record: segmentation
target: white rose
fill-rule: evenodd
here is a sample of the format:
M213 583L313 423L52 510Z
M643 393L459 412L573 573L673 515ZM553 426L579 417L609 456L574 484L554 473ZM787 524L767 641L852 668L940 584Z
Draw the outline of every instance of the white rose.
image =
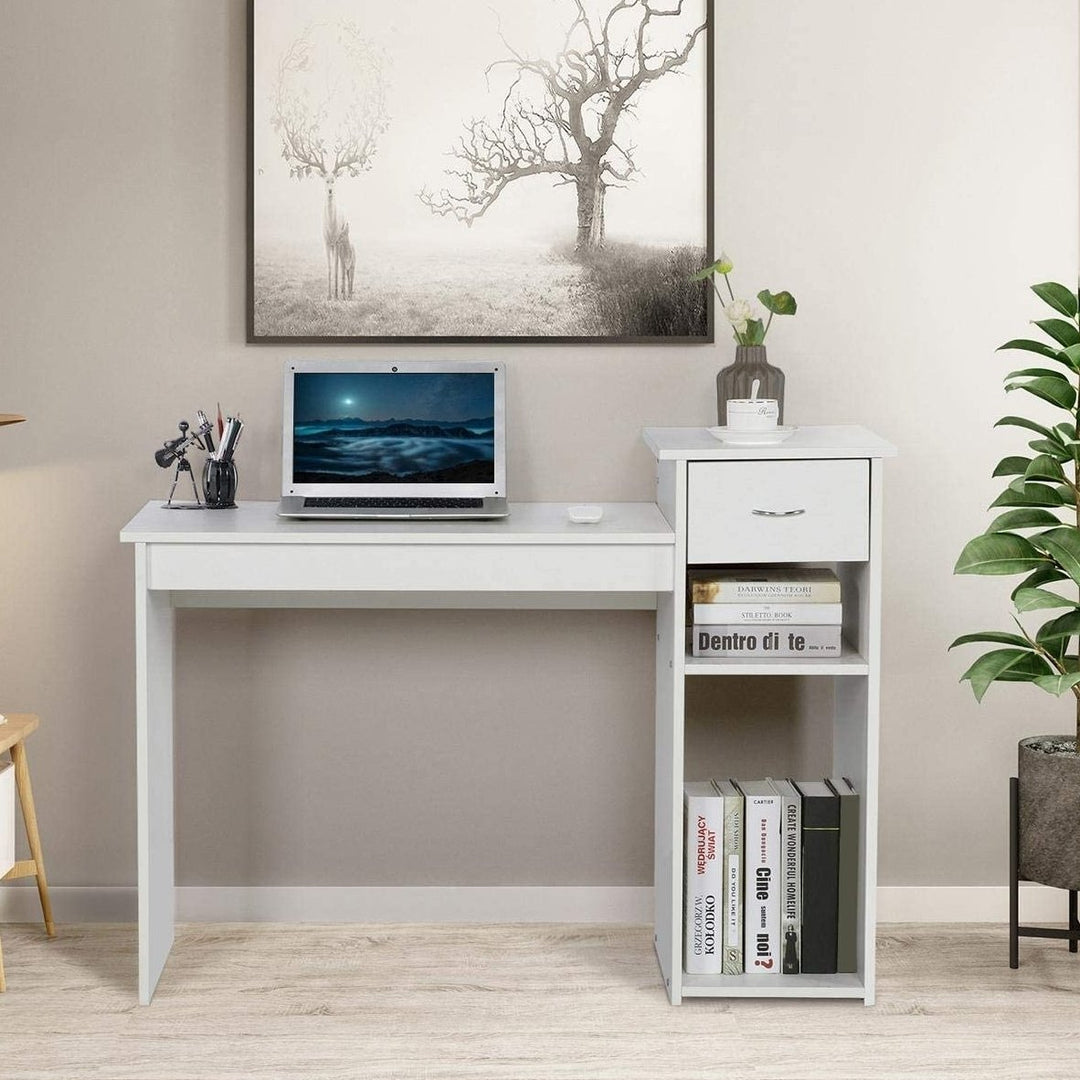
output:
M744 333L748 322L755 317L754 309L749 301L744 299L736 299L725 307L724 311L728 320L733 326L737 333Z

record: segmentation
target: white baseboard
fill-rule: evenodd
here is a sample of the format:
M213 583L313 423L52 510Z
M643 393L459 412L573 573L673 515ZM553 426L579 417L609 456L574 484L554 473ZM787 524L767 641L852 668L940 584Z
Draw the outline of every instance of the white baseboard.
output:
M877 896L877 923L930 922L980 922L1007 923L1009 916L1008 886L908 886L878 887ZM1068 918L1068 895L1065 891L1031 883L1022 883L1020 887L1019 918L1021 924L1066 923Z
M177 892L177 919L189 922L596 922L651 924L653 920L653 890L649 887L581 887L178 887ZM876 910L879 923L928 922L1008 922L1008 892L1005 886L961 887L879 887ZM134 887L60 887L50 887L56 922L135 922L138 898ZM1027 884L1021 886L1020 917L1022 924L1060 923L1067 921L1067 893L1049 887ZM37 892L33 886L0 887L0 922L33 922L41 918Z
M49 885L55 923L97 922L126 923L137 921L137 890L133 887L57 887ZM36 886L5 886L0 887L0 922L41 922L42 914Z

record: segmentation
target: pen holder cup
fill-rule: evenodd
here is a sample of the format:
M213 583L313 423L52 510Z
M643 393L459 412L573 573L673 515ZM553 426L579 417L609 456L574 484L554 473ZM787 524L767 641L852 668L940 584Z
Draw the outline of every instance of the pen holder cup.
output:
M237 472L235 463L231 461L225 462L207 458L205 462L203 474L204 497L207 508L214 509L236 507L235 498L237 486Z

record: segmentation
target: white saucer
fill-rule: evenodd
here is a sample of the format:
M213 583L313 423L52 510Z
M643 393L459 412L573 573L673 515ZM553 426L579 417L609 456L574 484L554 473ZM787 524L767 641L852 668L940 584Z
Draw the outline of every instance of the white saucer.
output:
M792 435L798 428L794 426L779 426L775 429L763 430L751 430L733 429L721 426L707 428L708 432L717 439L734 446L768 446L780 444Z

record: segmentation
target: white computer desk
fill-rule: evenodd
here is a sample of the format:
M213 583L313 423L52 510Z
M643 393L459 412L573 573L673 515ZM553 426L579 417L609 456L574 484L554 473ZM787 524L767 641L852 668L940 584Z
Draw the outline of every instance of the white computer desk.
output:
M656 608L656 595L673 591L675 535L654 503L605 503L603 520L596 525L570 524L564 503L512 503L510 518L490 521L424 522L354 522L288 521L276 518L276 502L244 503L234 510L206 511L164 510L158 501L148 503L121 531L121 541L135 545L135 584L139 943L139 996L148 1005L175 938L173 755L174 608L178 607L617 608Z

